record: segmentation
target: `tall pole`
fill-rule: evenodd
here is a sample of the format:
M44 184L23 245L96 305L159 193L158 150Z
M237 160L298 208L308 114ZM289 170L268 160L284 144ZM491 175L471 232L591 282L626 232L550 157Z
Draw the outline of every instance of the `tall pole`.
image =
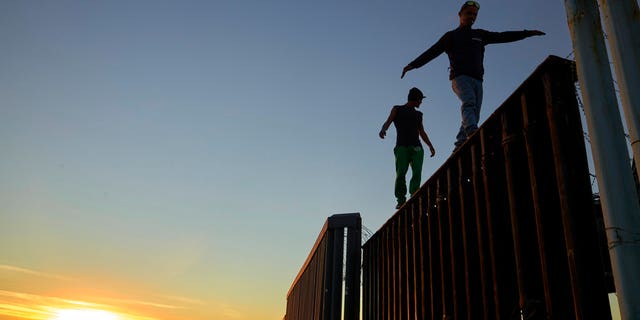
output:
M612 56L623 109L624 110L636 167L640 167L640 96L637 91L640 87L640 11L637 0L598 0L602 11L607 32L607 37Z
M586 119L592 145L595 169L597 176L614 278L622 319L627 320L640 319L640 233L640 206L631 174L623 128L613 85L613 81L606 51L596 0L565 0L566 13L576 58L578 76L584 101Z

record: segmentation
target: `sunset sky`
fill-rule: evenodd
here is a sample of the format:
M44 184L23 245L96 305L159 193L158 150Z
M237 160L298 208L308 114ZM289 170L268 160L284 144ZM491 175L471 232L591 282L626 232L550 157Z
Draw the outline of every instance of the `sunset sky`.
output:
M450 156L460 119L458 102L449 86L446 55L400 79L401 69L457 24L461 1L383 0L266 1L250 0L173 1L165 0L54 1L4 0L0 2L0 213L0 319L17 320L232 320L278 320L284 315L288 290L328 215L360 212L364 226L375 232L394 212L394 131L383 141L376 136L392 105L404 103L409 87L418 86L428 97L422 105L425 128L434 144L437 156L424 159L423 182ZM569 56L572 52L563 1L483 0L475 27L495 31L539 29L548 35L487 47L482 121L488 117L548 55Z

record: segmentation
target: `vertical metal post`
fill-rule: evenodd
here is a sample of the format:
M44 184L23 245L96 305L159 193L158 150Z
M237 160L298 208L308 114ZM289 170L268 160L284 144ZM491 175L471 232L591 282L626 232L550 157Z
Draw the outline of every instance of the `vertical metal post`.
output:
M312 312L313 318L311 319L321 319L321 315L322 311L321 309L323 296L322 290L315 289L314 292L314 299L313 314ZM314 284L316 288L320 288L322 289L322 282L323 284L325 273L318 262L314 264L314 270L313 274L314 278ZM324 261L325 258L326 250L320 250L315 254L318 255L318 261Z
M377 307L380 303L376 298L380 296L377 292L380 279L378 271L381 264L380 264L378 259L380 252L377 245L379 242L379 235L377 234L371 238L367 244L363 246L363 255L366 253L363 260L363 272L367 266L368 270L362 284L363 288L363 319L377 319Z
M437 181L437 195L436 202L438 209L438 224L437 226L439 238L440 267L442 306L442 319L447 320L450 318L453 313L453 285L451 267L451 261L449 241L449 231L448 208L447 202L449 201L447 191L446 177L440 177ZM440 315L435 315L439 318Z
M604 21L607 31L607 37L614 64L616 76L629 133L636 166L640 166L640 95L637 94L637 90L640 86L640 11L637 0L598 0L604 17Z
M390 250L388 246L389 238L389 229L385 228L381 233L380 242L378 245L381 253L381 267L380 272L381 276L380 295L378 299L381 303L380 311L378 319L390 319L390 304L391 306L390 297L391 288L390 275L391 275L390 268Z
M533 83L529 89L521 94L521 103L525 144L531 184L531 192L538 242L541 270L541 276L544 292L546 312L559 319L570 319L575 318L573 312L568 267L566 261L567 253L561 218L557 213L560 206L553 161L549 130L546 118L544 96L535 92L543 92L542 81L538 80Z
M568 22L576 57L578 76L584 96L586 118L590 134L596 172L598 179L605 223L609 245L615 284L623 319L640 319L640 277L636 276L640 268L640 213L640 206L631 175L631 171L627 159L627 152L621 120L614 92L611 73L605 48L599 14L595 0L565 0Z
M400 303L400 292L399 288L400 284L399 277L400 279L400 271L398 265L398 245L397 243L398 239L397 222L393 217L390 226L391 230L389 242L390 243L391 263L391 277L392 281L391 310L392 311L391 316L389 319L394 320L400 319L399 315Z
M354 225L347 227L347 237L345 281L345 295L344 320L359 320L360 293L360 283L361 249L361 221L359 216Z
M586 151L584 145L578 142L583 139L578 110L573 87L570 82L572 75L558 67L548 70L542 77L545 90L547 116L551 138L551 144L560 204L560 212L568 254L567 259L574 303L574 309L577 319L610 319L611 315L604 282L604 272L597 249L596 225L592 207L592 192L589 184L588 167L585 161Z
M382 319L394 319L392 312L393 312L393 280L392 263L393 259L392 254L391 238L392 238L391 232L391 228L388 227L384 229L383 236L383 248L385 253L384 258L384 266L383 275L385 279L383 286L384 286L383 314Z
M364 318L375 320L382 319L383 301L384 276L383 272L384 264L384 256L382 244L382 233L378 232L373 236L375 237L372 246L375 253L374 268L373 266L375 280L374 281L372 291L370 291L371 295L372 295L369 300L372 304L371 308L372 312L372 318Z
M362 317L365 319L369 319L371 318L369 310L368 311L367 306L371 306L371 303L367 301L371 295L368 292L372 283L370 276L371 272L370 268L374 265L371 260L370 256L371 252L367 248L363 248L362 253L362 302L363 306L361 310Z
M484 190L482 187L482 162L480 154L480 149L479 142L471 146L472 170L472 179L474 191L474 199L476 226L477 231L480 281L481 293L481 300L483 308L482 319L487 320L495 317L492 312L494 309L491 297L492 293L490 285L492 282L489 253L489 248L487 226L484 203ZM478 135L482 138L482 132Z
M522 101L517 95L504 104L514 106L502 112L502 135L503 151L505 159L505 170L512 228L520 295L520 307L525 318L533 314L540 314L546 312L543 275L543 249L540 245L541 241L535 208L536 204L533 199L533 192L535 180L531 180L530 168L528 162L522 115Z
M424 192L418 200L418 208L413 210L413 225L414 249L415 255L414 260L414 264L416 276L415 286L416 292L416 298L415 302L416 310L415 319L422 319L426 318L425 307L426 301L424 298L426 290L425 289L425 271L428 266L423 262L425 261L424 256L426 252L423 245L422 230L423 221L427 208L425 208L426 201Z
M430 309L429 314L431 319L437 319L442 317L443 296L440 291L443 279L441 275L441 267L440 248L439 215L440 215L438 207L440 205L437 187L431 184L427 189L428 193L428 215L426 223L426 234L423 233L427 239L429 272L429 282L430 286L429 297Z
M328 272L327 278L325 281L326 286L325 291L326 302L328 305L325 309L324 320L339 320L341 316L342 310L342 268L344 240L343 231L342 229L328 229L327 236L329 240L328 251L326 262L326 269Z
M391 259L390 257L391 267L391 277L392 283L391 290L392 288L391 297L391 316L389 319L395 320L399 320L399 310L400 306L399 302L400 298L399 287L400 283L399 282L398 253L398 248L397 243L398 239L397 224L396 220L392 218L390 225L389 223L390 229L389 237Z
M396 217L397 225L397 234L396 238L398 251L397 254L398 258L397 265L398 269L399 291L399 319L406 319L408 311L407 305L408 295L407 284L408 280L407 267L407 249L405 236L406 232L406 218L407 208L412 204L408 204Z
M414 284L417 277L414 267L414 263L415 255L413 237L413 212L415 211L418 201L414 201L405 211L405 235L406 257L407 257L405 269L406 273L407 302L408 308L407 318L415 318L415 306L416 308L415 299L416 293Z
M464 301L465 281L464 258L461 237L458 233L460 229L460 199L459 194L457 166L453 165L448 167L445 173L447 183L447 196L448 218L449 222L447 232L449 241L450 263L452 298L452 308L451 319L460 319L466 312L466 304Z
M471 155L468 152L465 156L458 158L458 177L461 224L461 236L463 245L464 261L464 284L465 288L464 301L467 309L466 318L470 320L474 320L479 318L483 315L482 300L483 296L480 284L481 280L479 257L478 253L479 249L477 233L478 227L475 223L474 192L473 188Z
M483 185L485 192L484 197L486 212L491 278L492 282L495 313L495 319L511 319L514 307L518 306L517 276L515 272L515 257L510 226L510 219L506 210L508 204L504 196L507 192L505 188L505 176L501 166L504 162L500 144L501 138L498 125L494 123L490 127L487 119L480 132L482 175Z

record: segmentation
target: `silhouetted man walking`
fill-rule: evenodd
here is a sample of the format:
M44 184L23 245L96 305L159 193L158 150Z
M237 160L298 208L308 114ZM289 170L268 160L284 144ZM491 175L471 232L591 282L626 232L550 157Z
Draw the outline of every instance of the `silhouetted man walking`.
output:
M393 107L389 116L379 132L379 137L384 139L387 130L392 122L396 128L397 136L394 151L396 167L395 194L397 200L397 204L396 208L399 208L405 203L407 190L406 181L406 175L411 165L412 175L409 185L409 193L413 194L419 189L421 181L421 173L424 155L424 151L420 142L420 137L429 146L432 158L435 154L435 150L424 129L422 120L423 116L422 112L417 110L420 106L424 97L423 93L417 88L412 88L409 92L407 102L403 105L397 105Z
M477 17L480 6L477 1L465 1L459 12L460 27L446 33L430 48L404 67L401 78L409 71L421 67L445 52L447 53L450 63L450 78L454 92L462 102L461 110L462 120L456 139L454 153L477 128L479 121L483 92L482 84L484 71L483 63L485 46L489 44L511 42L520 40L532 36L544 35L546 33L536 30L497 32L492 32L480 29L471 28Z

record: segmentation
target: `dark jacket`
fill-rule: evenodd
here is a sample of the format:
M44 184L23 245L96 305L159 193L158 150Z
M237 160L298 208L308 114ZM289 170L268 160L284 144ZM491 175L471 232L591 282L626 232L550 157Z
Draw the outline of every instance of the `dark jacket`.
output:
M479 80L483 79L484 70L483 66L484 52L484 47L489 44L496 43L503 43L521 40L532 35L529 30L520 31L492 32L480 29L472 29L469 27L460 27L446 33L430 48L414 60L408 64L414 68L418 68L426 64L444 52L448 55L450 63L450 80L460 75L465 75L470 76Z

